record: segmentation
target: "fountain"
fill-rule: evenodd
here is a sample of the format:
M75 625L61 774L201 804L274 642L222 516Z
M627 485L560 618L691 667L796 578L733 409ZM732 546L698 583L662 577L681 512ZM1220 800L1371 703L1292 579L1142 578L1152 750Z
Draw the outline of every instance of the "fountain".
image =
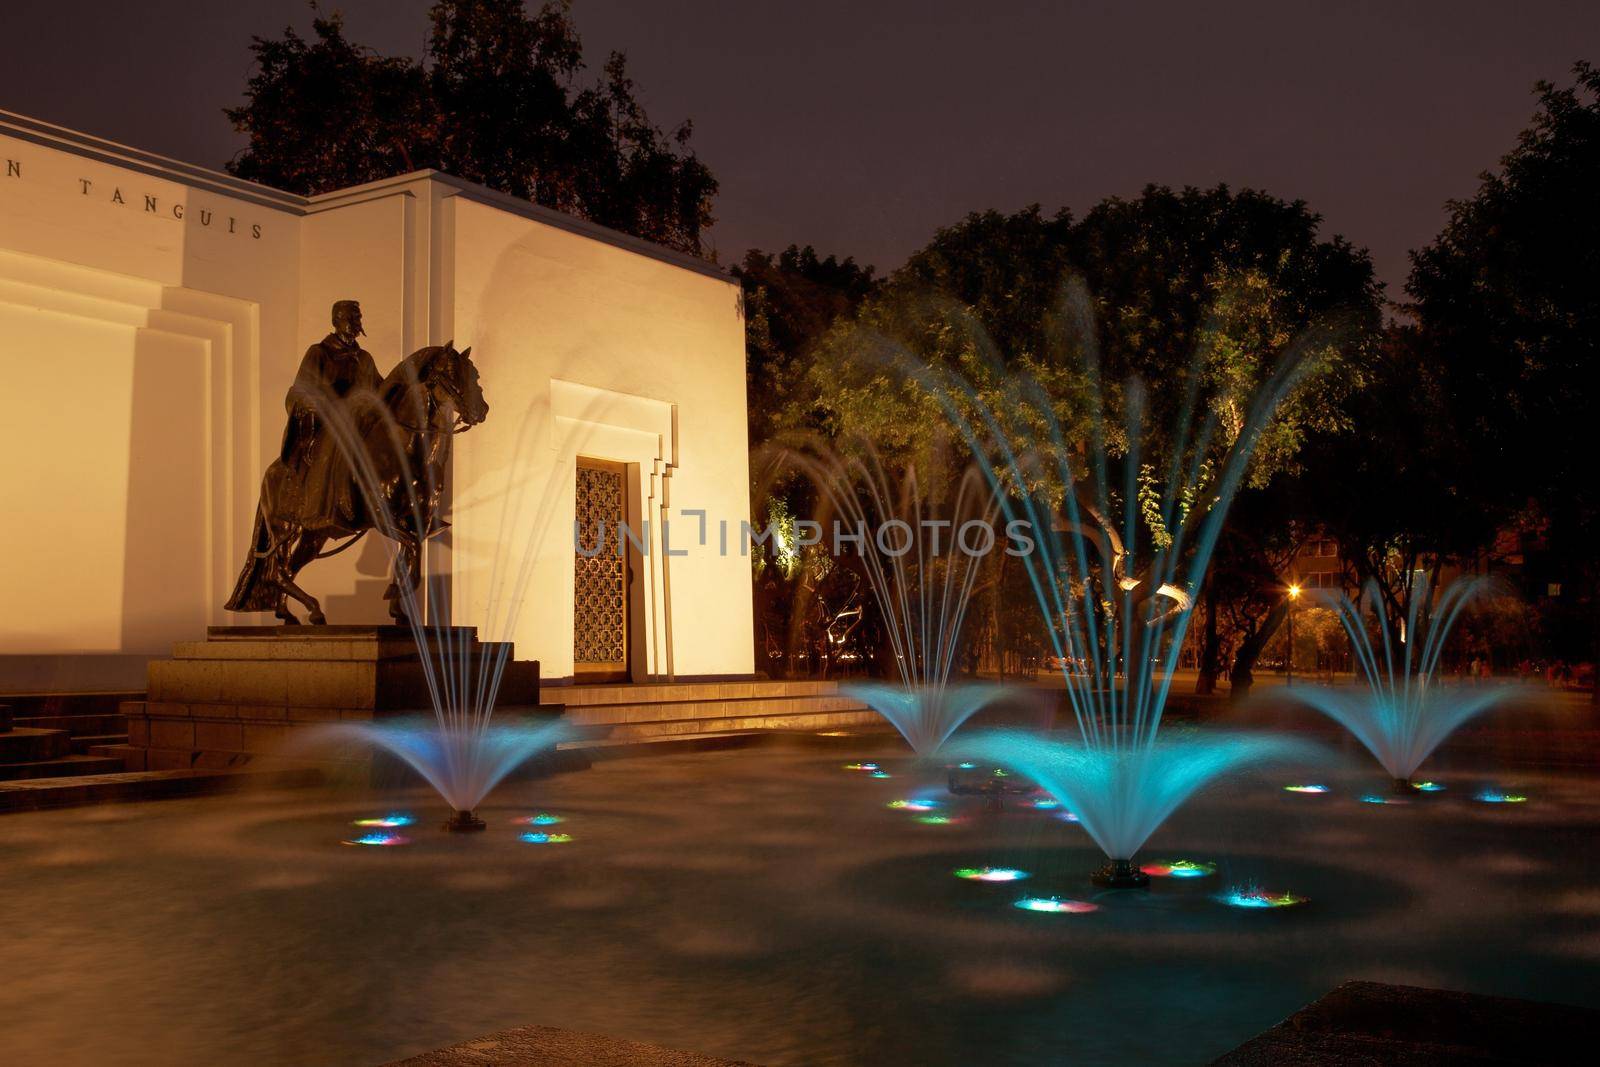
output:
M1150 876L1133 863L1133 857L1164 820L1201 787L1227 772L1267 760L1308 756L1309 748L1291 741L1248 734L1228 734L1197 737L1150 739L1139 746L1098 746L1017 731L991 731L961 741L960 753L1003 762L1067 805L1081 825L1108 858L1108 863L1091 874L1096 885L1113 888L1144 887Z
M1380 645L1374 644L1361 604L1342 594L1332 600L1366 684L1363 690L1348 692L1325 686L1294 688L1289 695L1343 725L1368 749L1393 780L1398 795L1434 791L1411 779L1416 770L1454 730L1512 694L1514 687L1482 685L1446 687L1438 676L1438 666L1447 640L1468 602L1484 588L1483 579L1462 577L1441 591L1434 605L1428 580L1418 577L1400 633L1395 635L1382 598L1374 582L1366 585L1363 599L1369 601Z
M1151 833L1194 792L1220 775L1261 760L1299 754L1304 748L1280 741L1240 735L1168 739L1157 737L1193 601L1205 575L1229 505L1249 470L1256 445L1321 336L1308 330L1288 346L1255 388L1202 397L1205 359L1197 352L1165 436L1154 434L1144 387L1132 378L1118 392L1124 416L1116 420L1104 388L1089 301L1081 286L1070 286L1063 319L1077 330L1088 395L1075 403L1087 422L1069 445L1060 405L1030 376L996 364L981 388L954 374L939 374L908 360L908 365L967 441L1008 523L1024 523L1036 543L1022 557L1060 674L1078 735L1069 741L1006 730L962 741L955 751L1015 769L1069 806L1109 860L1093 877L1098 885L1121 888L1149 884L1132 859Z
M864 702L894 726L919 757L933 754L970 717L1010 692L1005 686L981 682L951 683L962 628L986 550L994 541L993 520L999 511L976 469L968 468L956 483L953 499L943 516L923 492L914 468L909 470L897 494L879 458L870 445L862 444L857 455L843 456L812 439L782 451L778 456L805 471L845 523L885 628L899 682L853 682L840 686L840 692ZM987 539L971 544L968 531L980 528Z
M510 640L479 640L479 633L511 635L550 523L539 502L556 498L553 472L539 488L513 478L514 462L504 469L505 484L479 492L498 495L502 511L478 629L452 625L452 598L468 578L421 569L426 543L449 527L433 511L443 471L431 452L418 457L404 447L406 427L386 403L368 404L379 430L360 435L343 405L330 405L326 423L352 471L354 482L390 557L394 579L386 594L394 618L406 627L415 646L431 713L402 718L331 724L318 731L322 741L381 749L408 765L450 805L452 813L442 826L446 831L471 833L486 829L475 810L494 787L525 762L552 749L570 733L565 725L534 708L504 709L495 717L512 650ZM426 419L451 425L451 397L436 390L428 394ZM518 429L517 452L542 446L530 405ZM475 399L476 422L488 411L479 391ZM525 522L531 492L535 521ZM508 532L520 525L529 532L518 539ZM384 452L381 441L393 443L393 456ZM390 376L407 375L409 362ZM475 390L478 376L473 368L469 383ZM431 405L444 406L444 414L435 414ZM471 369L465 352L458 356Z
M486 824L474 813L479 804L498 783L523 763L554 746L568 732L559 720L530 724L513 723L490 725L486 714L482 725L443 726L438 718L421 717L370 723L343 723L330 725L321 732L326 740L342 739L378 747L401 760L423 778L451 807L453 813L443 828L455 832L482 831Z

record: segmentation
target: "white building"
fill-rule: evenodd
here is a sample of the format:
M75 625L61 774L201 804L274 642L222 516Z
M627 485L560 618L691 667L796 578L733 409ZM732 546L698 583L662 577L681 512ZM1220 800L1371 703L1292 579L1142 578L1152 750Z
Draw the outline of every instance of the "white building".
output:
M433 172L422 172L307 199L0 111L0 369L6 412L0 435L0 692L142 687L146 661L216 625L271 622L222 610L244 558L262 473L280 446L285 394L307 346L327 334L334 299L361 301L369 349L383 372L413 349L450 340L471 348L491 410L487 422L458 437L449 500L454 530L432 550L430 567L453 582L453 620L516 642L517 658L537 658L549 682L606 670L629 678L747 676L753 671L750 568L736 535L749 510L742 316L737 285L710 264ZM603 508L612 487L633 530L650 529L642 549L632 548L625 602L576 586L572 528L576 508ZM307 567L300 579L336 623L384 622L388 558L374 535L354 551ZM517 611L496 608L517 585L526 561L526 586ZM663 518L670 522L671 556L663 551ZM720 521L732 526L723 552Z

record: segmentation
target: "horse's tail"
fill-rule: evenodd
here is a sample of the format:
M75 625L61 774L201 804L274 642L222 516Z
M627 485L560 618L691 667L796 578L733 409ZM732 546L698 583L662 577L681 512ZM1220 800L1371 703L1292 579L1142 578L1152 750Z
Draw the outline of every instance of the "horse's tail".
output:
M225 605L226 610L238 612L271 611L277 609L283 592L270 576L271 562L277 554L263 510L264 502L258 503L249 551L232 595Z

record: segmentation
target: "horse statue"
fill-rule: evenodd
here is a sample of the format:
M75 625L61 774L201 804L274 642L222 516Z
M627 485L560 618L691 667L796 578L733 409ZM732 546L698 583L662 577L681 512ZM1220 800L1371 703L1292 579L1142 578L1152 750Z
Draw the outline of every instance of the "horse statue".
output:
M406 594L413 603L420 580L422 544L449 526L439 515L442 484L451 456L453 436L485 421L488 410L469 348L459 352L449 343L422 348L398 363L377 388L317 407L325 432L317 447L331 450L327 462L298 465L275 458L264 475L248 556L226 610L234 611L272 611L285 626L299 624L288 605L291 598L307 609L311 625L326 624L319 601L296 584L296 576L309 562L343 552L373 529L396 543L393 577L383 596L396 623L407 623ZM306 473L347 481L330 492L307 492ZM344 538L344 542L324 552L329 541Z

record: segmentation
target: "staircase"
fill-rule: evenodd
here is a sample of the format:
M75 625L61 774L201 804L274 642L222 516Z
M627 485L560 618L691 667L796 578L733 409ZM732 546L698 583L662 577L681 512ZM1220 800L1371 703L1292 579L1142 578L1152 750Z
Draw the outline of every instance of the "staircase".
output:
M143 696L137 693L103 692L99 693L0 695L0 756L0 782L99 775L125 770L120 748L128 741L126 721L118 707L123 700Z
M742 681L546 686L540 693L541 704L555 711L558 705L565 721L575 729L576 737L562 744L561 748L598 749L664 742L692 742L767 731L812 732L879 727L883 720L862 703L839 693L836 681Z

